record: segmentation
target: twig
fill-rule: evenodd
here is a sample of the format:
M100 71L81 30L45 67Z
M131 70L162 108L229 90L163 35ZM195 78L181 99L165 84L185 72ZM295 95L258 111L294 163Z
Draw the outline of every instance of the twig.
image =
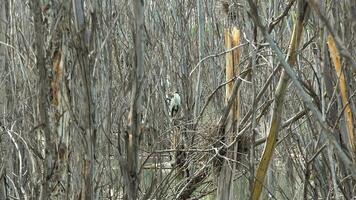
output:
M271 33L274 28L284 17L288 15L289 11L293 5L296 0L291 0L288 4L285 9L276 19L269 23L268 28L268 33Z
M249 43L245 43L241 44L230 49L226 50L226 51L215 54L209 55L201 59L189 74L189 78L190 77L200 64L204 61L210 58L214 57L218 57L230 52L240 47L247 45Z
M318 109L313 103L313 99L309 96L306 93L298 80L295 72L288 63L287 63L281 50L277 45L271 36L266 30L262 24L258 16L253 16L252 18L256 24L261 30L262 33L266 39L270 43L270 47L276 52L276 56L282 65L285 71L290 78L302 100L306 105L316 119L319 123L321 127L324 131L322 132L326 137L335 147L337 151L339 156L346 166L350 171L353 177L356 178L356 172L355 167L351 160L346 154L338 143L328 126L323 119L321 112ZM249 1L252 10L257 10L256 5L250 0Z
M333 37L336 44L339 49L340 54L344 57L348 59L351 63L351 67L353 67L353 71L356 71L356 61L355 61L353 56L352 55L345 46L334 30L335 30L327 19L325 15L320 9L318 4L317 1L313 0L308 0L308 1L310 5L318 16L319 16L320 20L324 23L327 29Z
M196 128L199 122L199 121L212 98L217 91L224 86L229 83L237 79L238 83L234 83L240 85L243 78L247 75L250 70L248 69L240 73L240 76L236 76L228 81L221 84L209 95L201 111L197 117L196 121L194 125L195 129Z

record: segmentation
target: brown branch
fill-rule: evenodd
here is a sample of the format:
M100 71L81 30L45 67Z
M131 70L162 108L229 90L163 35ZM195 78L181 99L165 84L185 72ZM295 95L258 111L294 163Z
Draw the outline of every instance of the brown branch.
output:
M295 86L298 93L305 104L319 123L324 131L322 132L326 137L335 147L339 156L344 163L346 167L350 170L353 177L356 178L356 171L354 165L350 159L345 153L341 147L336 141L335 137L332 132L323 119L322 115L318 109L313 103L313 101L310 96L307 95L300 83L297 77L295 72L286 61L282 52L272 38L270 34L265 31L265 28L258 17L253 17L253 19L260 29L262 33L266 39L270 44L271 48L275 51L277 59L278 59ZM257 7L252 8L257 10ZM248 1L251 2L251 0Z
M341 39L340 39L332 26L326 17L326 16L321 10L318 2L314 0L308 0L309 3L311 8L312 8L319 17L320 19L325 25L327 29L330 33L334 39L335 42L339 50L340 54L341 55L346 58L351 62L351 67L353 67L353 71L356 72L356 63L355 59L343 43Z
M246 69L246 70L240 73L240 76L232 78L233 79L229 80L228 81L221 84L208 96L206 101L201 111L197 117L196 121L194 125L195 129L196 128L207 107L212 98L217 92L220 89L227 84L232 82L236 80L235 84L237 85L237 88L235 89L238 89L242 81L242 79L244 79L250 71L250 69Z
M271 33L275 26L286 16L287 16L291 8L296 0L291 0L288 4L285 9L276 19L271 22L270 23L268 26L267 31L268 29L268 33Z
M217 57L221 56L227 53L234 51L234 50L239 48L248 44L249 43L245 43L234 47L222 52L215 54L209 55L201 59L189 74L189 78L190 77L200 64L204 61L210 58Z

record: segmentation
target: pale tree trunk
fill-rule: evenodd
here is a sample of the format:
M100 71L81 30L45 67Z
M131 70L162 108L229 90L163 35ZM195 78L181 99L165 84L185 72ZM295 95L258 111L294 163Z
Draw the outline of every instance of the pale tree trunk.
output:
M352 160L356 161L356 145L355 140L354 125L353 114L350 106L348 100L347 84L345 78L345 76L343 70L341 66L340 56L333 38L330 34L327 40L328 40L328 44L329 48L330 56L332 59L337 75L339 79L339 87L341 95L342 103L343 107L345 107L344 115L347 126L347 133L349 141L350 156L351 155L352 156Z
M251 194L251 199L258 200L260 197L261 193L269 163L272 157L275 147L278 136L279 127L281 123L284 100L288 86L289 81L289 77L287 73L283 70L282 74L279 80L275 93L275 100L273 106L272 116L270 128L267 139L263 154L257 170L256 171L256 178L253 184ZM304 0L300 0L299 3L297 12L298 14L297 19L290 42L287 58L287 62L292 66L296 63L296 52L298 48L301 39L301 35L303 28L303 23L306 19L306 14L307 4ZM254 3L252 1L249 1L251 8ZM258 15L256 9L254 15Z
M93 72L93 56L88 54L94 49L94 32L96 28L96 21L95 10L91 10L90 23L92 27L87 27L86 24L90 24L86 20L84 14L84 3L80 0L73 0L73 8L75 21L76 37L78 37L77 43L77 51L76 51L78 59L79 74L81 85L79 89L79 97L80 123L84 136L84 155L82 176L83 174L82 182L81 199L86 200L90 200L95 198L95 190L94 192L95 184L95 154L96 138L95 119L93 93L94 81L92 76Z
M227 200L234 199L234 195L233 178L235 173L236 165L233 163L228 163L228 161L224 160L222 165L221 170L218 175L217 195L216 199L221 200ZM225 129L225 135L226 141L221 141L229 143L232 142L233 135L237 132L237 125L240 120L240 101L239 90L238 90L229 114L229 115ZM239 65L240 59L240 49L236 49L231 52L226 54L226 82L234 78L234 76L240 76L240 69ZM225 46L227 50L228 50L237 46L240 44L240 32L235 26L234 28L225 30ZM226 91L225 100L227 104L232 95L233 87L233 82L226 85ZM228 153L226 156L233 159L237 159L236 150L237 152L237 142L234 146L234 153Z
M251 110L252 110L251 128L250 129L251 133L249 137L250 137L250 141L249 162L249 168L250 166L249 173L249 190L253 189L252 188L253 183L255 175L255 154L256 148L255 150L256 131L255 133L256 127L256 111L257 107L256 94L255 88L256 80L256 75L258 74L255 74L256 70L256 65L257 59L256 50L258 49L257 42L257 26L253 23L252 19L248 21L251 28L250 36L249 40L254 42L250 46L250 50L252 53L249 63L251 66L252 70L251 74L252 80L251 79L252 85L251 83L253 99L252 106ZM257 6L258 2L256 0L254 1Z
M52 186L51 182L52 170L54 166L54 145L52 139L52 132L50 127L49 118L49 103L47 99L50 92L49 80L45 62L45 55L44 42L45 36L44 32L45 28L43 23L41 9L41 4L39 0L32 1L31 7L34 18L35 42L36 55L37 63L37 68L39 72L38 86L39 90L38 103L39 117L39 121L41 125L45 140L45 150L44 148L45 155L43 163L43 171L41 184L42 188L40 199L46 200L50 199L51 192Z
M135 52L132 72L133 76L131 81L132 87L130 111L130 118L131 118L129 123L130 127L127 140L127 171L129 179L128 178L129 183L128 184L125 192L127 196L128 200L136 200L138 197L138 187L140 182L138 168L139 156L138 152L139 148L139 144L141 116L140 117L141 112L142 98L142 88L144 68L144 48L143 44L144 40L143 36L144 32L144 5L142 0L136 0L133 2L134 18L135 16L134 27L134 47Z
M197 0L198 16L198 48L199 60L203 59L204 54L205 26L205 16L204 5L203 7L204 0ZM197 81L195 93L195 100L194 113L194 117L198 117L197 116L200 110L200 98L202 90L201 85L201 69L203 68L203 64L200 64L198 70Z
M204 1L206 0L197 0L198 20L198 57L199 61L203 59L205 52L205 16ZM201 79L202 69L204 69L204 67L203 63L201 63L198 68L197 80L196 85L195 94L194 107L194 111L193 115L196 119L200 111L201 103L202 87L202 83ZM192 173L195 171L194 166L189 166L186 174L188 175L189 171ZM186 141L184 140L189 140L187 137L182 139L183 143L183 144L187 145L185 147L187 148L190 141ZM192 145L194 145L193 142L195 141L192 141ZM187 156L184 156L184 160L185 158Z
M182 90L181 93L182 101L183 123L184 125L178 129L173 133L175 140L174 148L176 148L175 157L175 164L177 168L177 173L178 173L176 181L179 182L186 176L189 174L189 169L184 171L182 169L185 165L186 157L186 153L180 150L185 146L189 145L189 139L186 132L187 128L187 123L192 117L194 113L194 109L192 105L193 97L192 93L193 91L192 83L189 78L189 66L188 62L189 58L187 45L186 44L188 39L186 34L182 34L188 29L189 24L187 24L185 20L184 5L184 1L176 1L174 5L175 7L175 16L178 22L177 27L179 33L178 36L178 42L180 58L179 65L181 77L181 86ZM192 136L191 140L194 142L194 138ZM182 188L177 187L177 191Z
M50 20L52 29L50 29L52 32L51 45L51 56L52 71L53 73L51 81L51 108L50 119L51 129L53 132L53 140L55 144L56 154L56 166L53 172L53 181L56 185L52 190L52 197L63 199L65 199L69 191L66 187L69 184L67 178L66 173L68 161L69 133L70 132L69 123L70 116L69 115L70 105L67 86L67 80L64 78L67 73L66 61L68 44L68 35L64 30L69 27L69 11L70 1L65 1L65 3L61 2L62 6L60 10L56 5L52 5L52 14ZM56 24L57 16L62 16L58 22Z
M0 4L0 42L6 43L6 38L7 26L5 22L7 22L7 15L6 17L7 12L6 11L7 1L5 1L5 3ZM6 193L7 193L5 177L6 173L5 167L4 166L0 166L0 199L6 199ZM6 74L9 71L8 68L7 54L6 47L4 44L0 44L0 66L4 66ZM6 97L0 97L0 102L7 102L3 106L8 109L7 101L8 97L7 96L11 94L6 91L9 90L8 83L9 79L7 79L6 82L6 86L0 90L0 94L7 94L5 95L1 95ZM0 158L0 163L5 163L5 158ZM0 129L2 128L2 124L0 121ZM1 108L2 107L2 103L0 103Z

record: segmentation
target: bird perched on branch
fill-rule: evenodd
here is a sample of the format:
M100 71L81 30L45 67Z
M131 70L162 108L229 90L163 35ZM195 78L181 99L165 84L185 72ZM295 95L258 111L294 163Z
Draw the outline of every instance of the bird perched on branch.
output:
M170 117L174 117L179 111L181 107L181 98L179 94L177 93L179 92L175 92L175 93L168 95L166 95L166 101L168 106L169 112Z

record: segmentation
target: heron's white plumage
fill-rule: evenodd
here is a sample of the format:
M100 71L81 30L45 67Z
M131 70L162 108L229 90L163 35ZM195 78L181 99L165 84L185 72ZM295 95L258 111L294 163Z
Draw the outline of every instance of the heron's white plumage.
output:
M169 109L171 117L175 116L179 110L181 106L181 99L180 95L176 92L175 92L169 102Z

